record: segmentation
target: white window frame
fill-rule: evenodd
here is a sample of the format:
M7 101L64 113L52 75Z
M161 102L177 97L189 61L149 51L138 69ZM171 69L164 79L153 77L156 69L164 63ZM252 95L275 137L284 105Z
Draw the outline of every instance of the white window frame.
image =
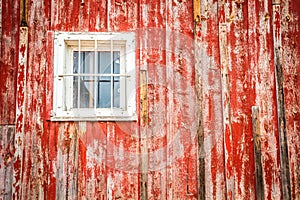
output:
M131 32L129 33L90 32L86 33L78 32L55 32L54 45L54 72L53 105L51 120L54 121L128 121L137 120L136 109L136 69L135 64L136 60L135 49L135 34ZM73 77L78 75L73 73L73 52L76 51L82 52L85 51L120 51L121 56L120 59L120 108L96 108L96 105L92 108L73 108ZM93 73L88 75L93 77L104 76L104 74ZM81 74L78 72L79 76L88 76L85 74ZM113 76L113 71L112 73L108 75Z

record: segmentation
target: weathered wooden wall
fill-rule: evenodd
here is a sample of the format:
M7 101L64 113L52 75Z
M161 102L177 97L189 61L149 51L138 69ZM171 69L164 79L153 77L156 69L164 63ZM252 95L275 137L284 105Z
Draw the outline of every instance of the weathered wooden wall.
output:
M65 0L21 1L1 0L1 6L0 103L0 199L193 199L300 199L300 6L300 2L289 0L237 0L233 1L217 0L196 0L192 1L182 0L169 1L123 0ZM52 107L53 77L53 43L54 31L90 31L94 32L119 31L136 31L137 105L139 118L137 122L50 122L50 115Z

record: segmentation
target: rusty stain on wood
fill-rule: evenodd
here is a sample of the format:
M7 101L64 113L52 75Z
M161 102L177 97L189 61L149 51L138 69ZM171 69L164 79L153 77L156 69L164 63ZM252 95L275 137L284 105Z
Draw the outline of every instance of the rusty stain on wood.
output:
M20 16L21 22L20 26L23 27L27 27L28 25L27 26L28 10L28 0L20 0Z
M259 106L253 106L252 109L252 124L253 138L254 144L255 162L255 166L256 186L256 198L257 200L261 200L265 199L264 196L264 185L263 174L262 169L263 171L262 160L261 140L260 125L260 115Z
M147 126L148 124L148 114L147 109L148 111L147 96L147 71L143 70L140 75L140 85L141 107L141 122L143 127Z
M140 73L140 86L141 116L141 127L140 146L141 144L140 150L141 148L140 157L140 162L141 168L140 166L141 175L140 180L141 178L140 188L141 186L141 199L144 200L148 199L148 147L148 108L147 87L148 87L147 80L147 71L143 69Z
M195 23L199 23L201 19L201 0L193 0L193 5L194 21Z

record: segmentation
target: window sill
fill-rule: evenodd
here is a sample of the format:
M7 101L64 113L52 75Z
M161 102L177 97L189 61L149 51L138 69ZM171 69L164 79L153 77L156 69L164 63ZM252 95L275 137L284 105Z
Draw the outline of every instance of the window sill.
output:
M93 121L93 122L97 121L101 122L110 121L137 121L137 116L135 115L133 116L96 116L86 117L88 116L83 117L77 116L79 117L62 116L58 116L52 117L51 116L50 121L56 122L77 121Z

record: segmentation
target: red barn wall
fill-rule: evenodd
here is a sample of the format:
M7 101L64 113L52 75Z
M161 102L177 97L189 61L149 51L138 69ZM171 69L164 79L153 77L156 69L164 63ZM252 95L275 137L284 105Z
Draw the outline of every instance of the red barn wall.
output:
M210 0L194 1L176 0L172 1L116 0L63 0L21 1L1 0L1 37L0 132L0 199L177 199L300 199L300 58L300 3L291 0L273 1L269 0L217 1ZM53 44L55 31L104 32L130 31L136 33L137 96L138 120L131 122L54 122L50 120L53 92ZM22 15L28 26L20 27Z

